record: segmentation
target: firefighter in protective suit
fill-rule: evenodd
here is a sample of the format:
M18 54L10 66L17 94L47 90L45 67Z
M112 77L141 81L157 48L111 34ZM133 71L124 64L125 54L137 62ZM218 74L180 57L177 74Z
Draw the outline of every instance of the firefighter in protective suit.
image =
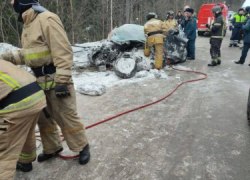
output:
M46 105L46 99L43 91L36 82L36 78L27 72L6 61L0 60L0 91L1 89L0 98L0 180L7 180L14 179L15 171L24 165L29 168L33 168L29 165L36 159L36 150L35 127L41 111Z
M207 23L207 28L210 28L211 31L210 46L211 44L210 53L212 60L210 64L207 65L210 66L216 66L221 64L221 46L224 35L225 23L223 19L221 7L220 6L216 6L214 7L213 7L212 11L215 17L214 23L211 26L211 28Z
M42 162L58 155L63 150L58 129L57 127L60 127L67 144L72 151L79 152L79 164L87 164L90 158L89 145L85 133L85 129L77 113L76 104L76 95L72 79L71 70L73 59L72 49L61 21L57 15L47 10L39 4L37 0L12 0L11 2L16 12L19 13L19 21L23 22L23 30L21 38L22 49L6 53L1 55L3 59L16 64L24 64L30 67L37 78L37 82L45 92L48 106L47 110L48 112L46 117L43 112L38 122L43 148L43 152L38 157L38 162Z
M174 13L173 11L169 11L167 14L167 18L166 19L163 23L163 31L164 35L168 36L167 35L170 29L171 30L177 30L178 28L178 23L174 18Z
M162 21L157 19L157 15L154 13L149 13L147 16L147 21L145 25L144 26L144 32L147 38L145 45L144 53L146 57L150 56L151 50L154 49L155 67L155 68L159 70L162 69L163 63L163 55L164 57L163 48L164 42L163 27L163 23Z

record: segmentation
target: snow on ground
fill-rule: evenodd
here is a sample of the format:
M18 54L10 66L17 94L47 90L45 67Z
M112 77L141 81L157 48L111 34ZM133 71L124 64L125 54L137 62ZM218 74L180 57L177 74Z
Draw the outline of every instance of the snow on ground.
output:
M189 71L192 70L191 68L181 65L177 65L173 67L180 69L179 70Z
M7 51L10 51L18 49L18 48L9 44L5 43L0 43L0 54Z
M78 88L82 85L89 84L105 85L104 86L109 88L110 87L118 85L125 85L131 83L136 83L145 80L156 78L162 78L166 79L167 78L167 74L163 70L161 71L155 70L152 70L148 71L142 71L137 73L135 77L128 79L122 79L117 76L116 75L113 71L99 72L87 72L79 73L75 72L73 77L77 89Z
M126 85L132 83L136 83L147 80L157 78L163 78L165 79L169 76L163 71L154 70L150 70L150 59L143 55L143 50L136 50L130 53L134 54L133 55L141 60L139 63L140 69L147 69L137 73L134 78L126 79L122 79L117 76L114 71L99 72L97 71L89 71L87 70L83 72L80 72L76 69L87 69L90 65L88 58L88 54L90 53L91 49L102 46L102 44L109 43L108 41L101 41L97 42L88 43L80 44L76 45L82 47L73 47L74 55L74 64L75 70L73 73L73 77L75 85L77 91L83 94L92 95L101 95L106 92L106 88L107 89L114 86L121 86Z
M74 54L74 67L77 68L88 68L90 65L90 63L88 59L88 55L93 48L101 47L103 43L103 41L97 41L99 42L94 42L81 44L77 44L74 46L72 46L72 47Z
M164 70L159 71L154 69L150 69L150 59L145 57L143 54L143 50L138 50L132 53L137 57L141 58L142 60L139 64L148 70L143 70L137 73L133 78L127 79L122 79L117 76L114 71L99 72L98 70L94 71L89 71L90 63L88 59L88 54L90 53L91 49L102 46L103 43L109 43L105 41L100 41L98 42L87 43L81 44L76 44L76 46L73 46L74 58L73 78L77 91L83 94L92 95L101 95L105 93L107 89L116 86L121 86L133 83L136 83L156 78L161 78L166 79L168 78L167 71L170 69L166 68L164 72ZM12 50L16 50L17 48L9 44L4 43L0 43L0 53ZM178 66L179 69L189 69L183 66Z

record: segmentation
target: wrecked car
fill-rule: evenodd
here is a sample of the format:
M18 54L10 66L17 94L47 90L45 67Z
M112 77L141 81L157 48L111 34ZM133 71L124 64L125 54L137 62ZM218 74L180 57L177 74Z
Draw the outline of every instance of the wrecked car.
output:
M124 78L130 78L134 76L136 72L136 57L131 57L134 55L125 52L130 52L134 49L143 49L146 38L145 40L144 30L143 26L138 25L134 24L126 24L118 28L115 28L109 35L108 41L104 42L101 47L94 48L88 56L89 60L91 64L97 67L107 65L114 67L114 70L119 77Z
M168 64L175 64L185 62L187 58L187 52L186 48L188 40L185 35L182 29L179 29L177 35L174 31L169 33L169 34L166 39L165 44L164 50L165 58Z
M151 66L150 62L142 62L145 61L153 61L154 57L151 57L151 60L142 55L142 52L139 56L134 53L139 50L143 51L146 40L144 32L144 27L139 25L133 24L126 24L122 26L114 29L110 34L108 40L104 41L101 46L95 48L90 52L88 56L89 60L92 65L101 69L106 69L104 68L99 68L109 66L113 68L117 76L121 78L130 78L134 76L137 71L145 70L149 70ZM185 61L187 55L186 48L187 40L183 34L185 33L180 30L178 35L171 34L167 37L165 45L165 58L172 64L180 63Z

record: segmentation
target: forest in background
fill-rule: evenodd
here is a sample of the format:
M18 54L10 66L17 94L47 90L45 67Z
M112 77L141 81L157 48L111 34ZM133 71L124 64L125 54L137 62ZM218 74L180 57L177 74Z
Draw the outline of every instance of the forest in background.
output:
M229 6L231 10L237 11L245 0L228 0L224 1L210 0L40 0L40 4L47 8L49 10L59 15L63 23L71 44L95 41L105 39L110 31L114 28L126 23L134 23L143 25L145 22L145 17L148 12L156 12L163 20L169 10L173 10L176 12L183 9L185 5L191 6L197 12L203 3L211 3L226 2ZM0 0L0 42L10 43L17 46L20 46L20 35L22 27L22 24L17 21L17 15L10 4L10 0Z

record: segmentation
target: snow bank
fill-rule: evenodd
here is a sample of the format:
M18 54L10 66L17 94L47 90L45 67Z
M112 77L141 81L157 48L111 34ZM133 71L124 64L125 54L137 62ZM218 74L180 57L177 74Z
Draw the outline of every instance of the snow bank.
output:
M73 76L74 81L76 89L80 89L80 88L89 84L91 84L93 88L93 90L96 90L98 86L102 85L108 88L118 85L125 85L133 83L137 83L143 81L156 78L160 78L164 79L168 78L167 74L163 70L161 71L155 70L151 70L149 71L142 71L136 74L136 76L132 78L128 79L122 79L117 76L116 76L115 72L111 71L101 72L87 72L79 73L75 72Z
M78 69L79 68L81 69L90 67L91 64L90 63L88 56L93 48L101 47L103 42L101 41L97 41L99 42L94 42L81 44L77 44L74 46L72 46L73 51L74 55L74 62L73 64L74 68Z
M5 52L8 51L17 50L18 48L9 44L5 43L0 43L0 54Z
M78 87L77 91L81 94L93 96L99 96L103 95L106 91L106 87L104 85L100 85L92 83L88 84L82 84L82 85Z
M163 70L159 71L154 69L150 69L151 67L151 60L143 56L143 50L137 50L133 52L137 59L142 59L138 65L141 66L140 72L137 72L133 78L127 79L122 79L117 76L114 71L99 72L97 71L91 71L90 64L88 58L88 54L91 50L91 49L96 47L100 47L103 43L102 41L98 42L80 44L77 44L78 47L72 47L74 52L74 59L73 78L76 88L79 93L90 95L92 96L97 95L101 95L105 93L107 89L116 86L120 86L127 85L133 83L138 83L143 81L157 78L166 79L168 78L167 72L168 70L163 71ZM0 43L0 53L6 51L13 50L17 49L17 48L9 44L4 43ZM178 66L178 68L187 69L186 67L182 66ZM84 71L79 69L84 68Z

